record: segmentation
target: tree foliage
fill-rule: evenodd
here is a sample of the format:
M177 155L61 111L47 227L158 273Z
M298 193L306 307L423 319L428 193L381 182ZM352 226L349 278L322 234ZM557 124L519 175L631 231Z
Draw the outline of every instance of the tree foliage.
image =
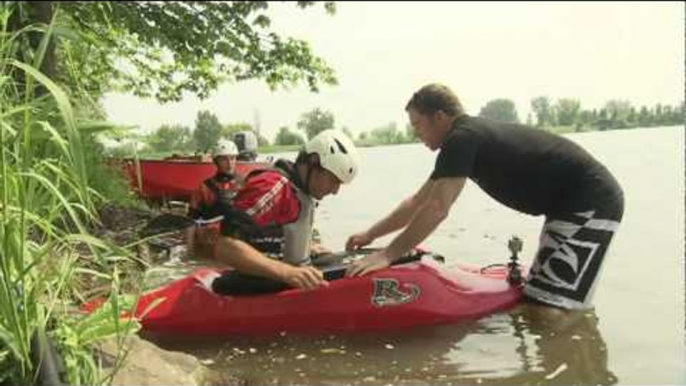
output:
M368 132L366 131L360 133L357 140L368 145L385 145L409 143L419 141L412 126L408 123L403 131L397 128L397 122L391 122L375 128Z
M613 120L617 120L630 121L629 116L633 107L629 101L623 100L614 99L609 101L605 103L604 108L607 112L609 119Z
M496 120L507 122L512 122L514 123L519 122L514 102L508 99L495 99L488 102L480 111L479 116Z
M557 117L557 122L559 125L566 126L572 125L576 123L578 118L581 107L579 100L575 99L567 98L559 99L555 106L556 113Z
M643 128L661 126L683 125L684 119L684 103L672 105L657 104L652 108L648 106L634 107L628 100L614 99L608 101L599 109L583 109L579 100L571 98L561 98L551 107L549 97L543 96L532 99L532 109L538 120L538 126L547 129L552 128L556 131L568 131L569 127L573 127L574 131L637 128Z
M323 110L319 108L316 108L301 115L301 117L297 123L297 127L305 132L308 140L311 139L320 132L325 130L334 128L334 116L332 112Z
M405 138L402 132L397 129L397 125L394 121L384 126L376 128L371 131L371 138L374 143L383 144L392 144L401 143L405 142Z
M546 96L539 96L531 100L531 107L537 119L537 126L541 127L553 124L553 120L554 116L551 99Z
M258 147L263 147L271 145L267 137L265 136L260 132L255 132L258 142Z
M243 122L239 122L237 123L233 123L224 125L221 131L221 136L229 139L233 139L234 134L238 132L245 131L254 131L253 127L249 123Z
M284 126L280 128L276 136L274 143L276 145L300 145L305 143L304 139L299 133L291 131L289 128Z
M191 150L193 138L190 130L188 127L176 124L177 125L163 125L148 137L148 145L155 151L161 152L172 151L181 151Z
M154 96L160 101L179 101L186 92L204 99L222 83L256 79L264 80L270 87L294 85L304 81L312 91L318 91L321 84L336 84L334 71L320 58L313 54L308 43L301 40L281 36L270 30L269 3L261 1L221 2L198 1L140 2L26 2L11 3L19 9L12 23L13 29L17 30L36 22L46 23L56 14L60 27L46 58L57 58L56 63L50 61L56 77L70 86L77 84L96 97L110 90L129 92L142 97ZM38 45L29 41L21 52L38 52ZM328 13L335 13L335 4L326 1L325 6ZM315 2L297 2L298 7L306 8Z
M222 131L222 127L216 115L208 111L199 111L196 120L196 126L193 132L193 136L195 143L199 150L205 150L213 148L217 143L221 136Z

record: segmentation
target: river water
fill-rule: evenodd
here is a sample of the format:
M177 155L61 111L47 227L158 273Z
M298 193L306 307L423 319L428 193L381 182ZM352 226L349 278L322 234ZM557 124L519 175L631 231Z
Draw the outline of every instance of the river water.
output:
M194 342L157 341L165 348L186 351L199 357L214 373L209 383L333 385L419 385L528 385L617 384L686 385L686 362L684 310L684 128L671 127L571 134L567 137L581 144L609 168L625 191L625 216L613 242L595 296L595 309L562 318L541 317L539 307L524 305L471 322L447 326L419 328L401 332L345 335L301 336L282 335L265 339L239 338ZM349 186L343 186L337 196L324 198L315 217L324 242L331 250L341 250L348 235L364 229L393 209L403 199L419 187L432 171L435 155L421 144L360 149L364 164L357 179ZM506 262L509 255L506 245L512 234L524 239L523 263L531 263L543 218L519 214L495 202L469 181L448 218L423 245L451 260L483 265ZM374 246L384 246L391 238L378 239Z

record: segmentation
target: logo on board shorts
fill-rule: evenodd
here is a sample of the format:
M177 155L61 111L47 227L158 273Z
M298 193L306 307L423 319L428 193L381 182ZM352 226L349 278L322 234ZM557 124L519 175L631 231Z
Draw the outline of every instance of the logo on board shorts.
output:
M393 306L408 303L413 301L420 295L420 289L417 285L410 283L405 283L402 285L403 289L400 288L401 286L399 281L395 279L390 279L374 278L373 281L374 288L371 300L372 304L378 307Z

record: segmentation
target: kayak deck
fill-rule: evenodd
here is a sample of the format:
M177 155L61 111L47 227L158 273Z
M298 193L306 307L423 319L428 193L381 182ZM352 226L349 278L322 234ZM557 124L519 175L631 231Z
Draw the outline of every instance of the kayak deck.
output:
M391 267L360 277L348 277L330 281L327 287L309 291L296 289L277 288L278 292L236 295L221 295L215 291L217 283L233 273L217 268L200 269L185 277L141 296L135 314L139 316L144 330L164 334L205 335L265 335L283 332L343 332L383 330L415 326L452 323L467 319L475 319L512 306L522 298L521 287L507 284L507 268L492 269L484 273L478 268L460 264L449 267L425 255L421 260ZM338 276L344 267L339 266L336 272ZM153 304L157 305L150 310L146 309Z

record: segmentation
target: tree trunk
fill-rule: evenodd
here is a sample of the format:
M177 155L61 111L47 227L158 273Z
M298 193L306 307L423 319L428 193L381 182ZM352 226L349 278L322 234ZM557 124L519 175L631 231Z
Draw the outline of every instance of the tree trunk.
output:
M54 37L51 37L48 43L43 60L40 67L41 72L49 78L51 79L55 79L56 72L55 41ZM35 10L35 21L40 24L50 25L54 14L54 6L53 2L43 1L31 2ZM34 50L38 48L45 34L36 35L36 39L35 46L32 41L32 47Z
M8 33L16 32L29 25L33 25L37 24L48 25L51 23L54 13L54 2L37 1L35 2L17 2L8 22ZM26 33L24 37L18 40L20 46L15 59L21 62L30 63L37 51L45 33L32 31ZM42 60L39 70L50 79L55 79L57 72L54 37L51 37ZM13 72L14 80L20 89L26 88L26 74L22 71L17 70ZM38 84L34 90L36 96L44 95L48 91L42 86Z
M15 8L12 12L8 21L8 33L11 34L21 29L24 25L24 9L19 3L15 4ZM11 75L18 90L24 90L25 86L26 78L24 72L17 69L11 69ZM24 60L24 52L20 50L15 58L16 59L23 62ZM20 95L24 93L20 91ZM21 42L21 39L18 40Z

